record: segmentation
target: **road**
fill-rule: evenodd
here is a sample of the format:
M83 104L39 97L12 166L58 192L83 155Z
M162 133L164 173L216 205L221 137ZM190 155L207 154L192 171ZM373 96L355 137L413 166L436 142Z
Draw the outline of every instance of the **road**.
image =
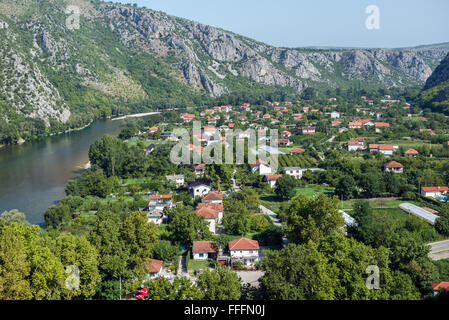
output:
M446 241L442 241L429 244L430 248L430 252L429 257L433 260L439 260L449 258L449 240L444 240Z
M260 206L261 212L264 214L269 216L275 225L280 227L281 225L281 224L278 218L276 213L275 213L269 209L261 205Z

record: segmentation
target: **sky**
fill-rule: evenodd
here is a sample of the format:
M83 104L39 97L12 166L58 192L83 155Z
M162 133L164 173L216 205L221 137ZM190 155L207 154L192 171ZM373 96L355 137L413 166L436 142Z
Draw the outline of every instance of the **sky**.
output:
M185 18L231 31L268 44L280 47L332 46L343 47L374 47L395 48L449 42L449 0L276 0L147 0L122 0L113 2L133 3L176 16ZM366 28L366 21L373 12L366 13L366 8L371 5L377 6L379 14L379 28L370 29Z

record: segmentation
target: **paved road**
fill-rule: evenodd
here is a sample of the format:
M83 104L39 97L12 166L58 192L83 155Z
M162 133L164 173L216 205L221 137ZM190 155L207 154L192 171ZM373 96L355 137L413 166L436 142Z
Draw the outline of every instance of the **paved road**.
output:
M260 206L261 212L264 214L269 216L272 220L275 226L281 226L281 224L278 218L276 213L275 213L269 209L261 205Z
M237 275L241 278L241 282L244 284L249 284L254 287L257 287L259 284L258 280L264 275L264 272L262 271L256 270L258 271L236 271Z
M447 258L449 258L449 240L444 240L446 241L442 241L429 244L430 248L430 253L429 255L431 259L435 260L439 260Z

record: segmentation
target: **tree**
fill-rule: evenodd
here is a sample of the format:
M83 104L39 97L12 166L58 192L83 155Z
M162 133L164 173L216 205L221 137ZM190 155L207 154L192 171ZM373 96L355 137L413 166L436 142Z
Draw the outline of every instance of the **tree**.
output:
M173 243L180 245L184 245L191 246L193 243L193 241L200 240L205 240L211 238L211 233L207 224L204 218L190 211L182 211L184 212L177 213L175 217L170 221L169 225L169 229L171 233L170 237Z
M157 225L153 223L148 223L148 219L145 212L140 211L138 212L133 212L128 215L124 221L121 230L121 235L125 246L129 252L129 257L127 265L127 270L131 271L133 276L143 276L146 272L147 260L150 256L152 248L159 238Z
M235 212L225 215L223 219L223 225L225 228L227 233L237 235L246 234L251 231L252 222L252 218L251 214L246 211L241 212Z
M179 248L176 246L170 245L172 244L168 241L163 240L165 241L160 241L155 244L152 250L151 255L152 258L164 261L165 262L174 262L177 257L179 256L180 252Z
M0 216L0 219L2 219L10 223L11 222L15 222L27 225L29 225L29 223L26 219L26 218L25 214L21 212L16 209L12 210L3 212Z
M264 273L260 280L261 292L264 293L266 299L287 300L331 300L336 298L338 287L338 275L336 267L328 262L325 256L319 252L316 244L311 241L302 245L290 244L281 250L277 251L267 250L265 258L261 261L260 266Z
M25 237L18 232L16 223L12 223L10 226L6 226L1 230L0 241L0 300L30 300L33 296L28 278L31 270L29 261L27 259Z
M296 179L292 176L288 175L283 175L283 176L279 178L276 182L275 192L277 196L284 200L289 200L295 196L296 194L296 189L297 183Z
M447 203L446 203L441 206L441 208L439 212L439 219L438 217L435 223L435 228L438 232L442 234L442 235L449 236L449 204Z
M333 232L342 232L340 227L344 224L343 216L338 210L338 199L334 198L329 198L323 194L315 198L308 198L304 195L300 195L293 200L287 211L284 215L286 218L286 231L287 237L291 242L299 244L306 243L310 240L317 242L325 236Z
M338 195L341 200L348 200L353 198L357 193L356 184L354 179L352 176L344 175L339 181L337 186L335 190L335 195Z
M152 281L149 281L144 284L146 288L148 288L149 293L146 298L150 300L201 300L204 296L198 286L186 277L180 277L182 278L175 277L172 284L167 278L163 278Z
M237 274L233 271L225 267L218 267L217 269L213 270L206 269L204 272L199 275L197 284L200 289L204 294L204 299L209 300L236 300L240 299L241 293L241 283L239 278Z
M252 222L251 225L253 230L258 231L262 231L266 229L268 225L268 222L266 216L262 215L255 215L251 217Z

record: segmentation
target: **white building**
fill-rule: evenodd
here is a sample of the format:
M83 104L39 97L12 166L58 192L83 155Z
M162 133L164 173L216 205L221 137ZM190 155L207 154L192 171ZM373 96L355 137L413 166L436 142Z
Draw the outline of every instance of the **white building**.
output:
M431 197L435 198L443 196L446 196L448 191L449 191L449 188L445 186L438 186L436 187L421 187L421 195L422 195L426 197Z
M162 210L156 209L147 213L148 221L148 223L152 222L156 224L157 225L161 225L163 222L164 218L164 214Z
M149 211L158 210L162 210L166 207L171 208L173 207L172 199L172 195L150 195L149 198L150 200L148 208Z
M331 119L336 119L340 118L340 113L335 111L334 111L332 113L331 111L330 117L331 115Z
M349 140L347 144L348 150L349 151L354 151L363 150L364 148L364 138L353 138Z
M187 184L188 189L194 198L198 196L202 196L208 194L212 189L211 181L207 179L196 179L196 180Z
M185 182L184 175L167 175L166 178L167 180L172 181L176 184L177 187L183 186Z
M303 170L299 167L284 167L283 171L285 175L286 174L294 177L297 179L301 179L303 174Z
M211 233L215 234L216 232L216 226L218 223L219 216L218 211L210 208L204 207L199 209L198 209L194 212L198 215L203 217L209 224L209 229Z
M212 259L216 258L217 252L218 251L217 246L215 241L194 241L193 244L192 253L194 261L195 260L205 260Z
M282 174L274 174L272 175L265 175L263 179L263 181L265 181L269 184L271 188L274 188L276 185L277 180L281 177L282 177Z
M260 176L261 175L271 174L271 166L267 163L261 160L257 160L256 162L250 165L252 172L258 172Z
M231 241L228 243L231 259L233 263L238 261L242 262L246 265L252 265L259 261L259 246L258 241L254 240L246 239L248 238L241 237L241 238Z

